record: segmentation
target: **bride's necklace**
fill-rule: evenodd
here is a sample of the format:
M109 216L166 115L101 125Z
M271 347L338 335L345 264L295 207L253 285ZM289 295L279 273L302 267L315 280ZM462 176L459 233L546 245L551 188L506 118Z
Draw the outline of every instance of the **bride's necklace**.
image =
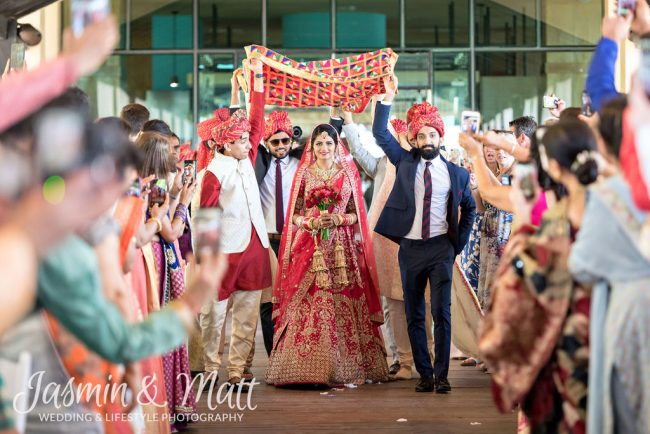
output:
M317 176L321 179L325 181L327 181L333 177L333 176L336 172L336 165L334 164L328 169L322 169L316 164L314 164L314 170Z

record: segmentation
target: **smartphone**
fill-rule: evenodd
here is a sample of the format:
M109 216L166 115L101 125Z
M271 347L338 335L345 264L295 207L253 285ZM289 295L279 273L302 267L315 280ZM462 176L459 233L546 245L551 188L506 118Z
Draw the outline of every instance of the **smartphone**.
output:
M197 175L196 170L196 160L184 160L183 165L183 186L195 180Z
M535 198L537 189L537 172L534 166L528 163L518 163L515 169L515 177L520 188L526 200L530 202Z
M626 16L630 13L634 13L636 9L636 0L618 0L618 3L617 14L621 16Z
M151 207L155 204L162 205L165 201L167 193L167 183L165 179L156 179L151 181L150 188L150 192L149 201Z
M501 178L501 184L505 186L511 186L511 177L508 175L503 175Z
M463 111L461 114L461 131L465 133L472 134L478 133L480 124L481 116L480 112L468 111Z
M547 109L557 109L559 100L557 97L549 96L544 95L543 100L543 107Z
M138 178L134 180L134 181L130 186L127 191L126 194L128 196L136 197L140 198L142 194L142 184L140 178Z
M215 254L219 252L221 248L221 238L220 234L221 228L221 218L222 214L220 208L200 208L197 212L193 220L193 231L195 239L195 250L199 255L201 252Z
M89 125L81 113L74 110L61 108L54 108L46 110L37 116L34 129L35 133L36 165L40 175L43 180L53 176L63 176L73 169L80 166L85 158L85 151L89 129Z
M75 36L78 37L82 34L84 29L91 23L104 18L111 13L111 4L110 0L71 0L72 29Z
M585 89L582 94L582 107L581 114L585 116L590 117L594 114L593 113L591 105L591 99L589 95Z

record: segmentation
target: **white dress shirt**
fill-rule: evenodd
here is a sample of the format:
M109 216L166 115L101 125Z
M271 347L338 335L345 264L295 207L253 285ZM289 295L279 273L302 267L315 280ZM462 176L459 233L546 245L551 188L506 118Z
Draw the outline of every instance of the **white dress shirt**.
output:
M276 225L276 201L275 197L276 185L276 161L280 162L282 177L283 205L283 213L286 218L286 214L290 198L292 184L299 165L299 160L293 157L288 156L279 160L274 157L272 157L268 170L260 186L260 194L267 232L273 234L277 234Z
M430 213L430 238L448 233L447 211L447 207L451 186L450 177L446 163L438 156L429 162L432 163L429 169L431 176L432 185L431 208L428 212ZM422 240L422 225L425 189L424 184L424 172L427 160L421 158L417 169L414 188L416 209L414 222L406 238L413 240Z

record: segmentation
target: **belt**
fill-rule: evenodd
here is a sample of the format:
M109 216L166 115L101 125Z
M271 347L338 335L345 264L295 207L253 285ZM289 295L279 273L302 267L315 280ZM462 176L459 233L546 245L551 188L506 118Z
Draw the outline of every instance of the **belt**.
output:
M269 233L268 236L270 240L279 241L281 240L282 236L281 234Z

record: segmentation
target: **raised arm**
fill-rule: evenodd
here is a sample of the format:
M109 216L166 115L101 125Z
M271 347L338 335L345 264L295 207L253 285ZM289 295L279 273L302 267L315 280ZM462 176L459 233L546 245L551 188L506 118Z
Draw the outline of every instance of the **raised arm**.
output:
M344 112L344 122L342 127L347 140L350 152L353 157L367 174L372 178L376 176L381 158L377 158L371 155L363 145L360 136L357 125L353 121L351 112Z
M510 187L502 185L493 175L483 157L482 145L467 134L461 133L459 136L459 145L464 148L469 158L472 158L472 165L479 191L483 200L504 211L512 212L513 208L510 198Z
M376 104L373 125L373 135L377 143L384 151L390 161L397 167L402 158L408 154L399 144L388 129L388 123L390 112L390 107L397 91L397 86L398 82L396 76L384 78L384 85L386 89L386 94L383 101Z
M615 70L618 54L618 43L626 39L629 32L633 16L630 12L626 17L619 16L611 17L604 17L602 23L602 37L595 50L589 67L585 87L591 99L592 107L594 111L599 111L603 102L618 95L615 83Z
M254 164L259 149L259 145L264 133L264 110L265 100L263 74L263 63L258 59L252 59L249 61L250 69L254 75L254 83L253 90L250 95L250 110L249 117L251 125L250 140L252 147L249 153L250 160Z

